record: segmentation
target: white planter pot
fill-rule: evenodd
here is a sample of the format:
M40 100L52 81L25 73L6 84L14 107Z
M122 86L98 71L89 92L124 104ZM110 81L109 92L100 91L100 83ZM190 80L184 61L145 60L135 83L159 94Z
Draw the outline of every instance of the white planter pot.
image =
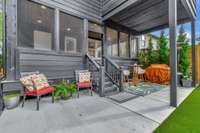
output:
M17 107L19 103L20 97L21 96L15 96L17 97L12 97L8 99L4 99L5 108L10 109Z
M182 79L182 86L188 88L192 86L192 80L188 80Z

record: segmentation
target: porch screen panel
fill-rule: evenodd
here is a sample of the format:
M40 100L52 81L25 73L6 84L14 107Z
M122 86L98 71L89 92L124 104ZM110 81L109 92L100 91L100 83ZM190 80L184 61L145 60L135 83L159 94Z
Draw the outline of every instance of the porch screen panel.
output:
M31 48L43 50L50 50L54 49L54 9L48 7L44 5L42 5L26 0L19 0L18 3L18 46Z
M3 31L4 33L3 27L4 29L3 24L3 17L4 17L3 13L3 9L4 3L3 5L3 0L0 0L0 79L4 77L5 76L5 72L4 70L5 66L4 55L4 47L3 38L4 40L3 36L4 38L3 33L4 35ZM3 106L1 98L0 99L0 112L1 114L1 110Z
M138 38L137 38L133 36L131 36L130 39L130 48L131 58L136 58L137 56L137 49L138 45L137 47L138 43L137 45L138 41Z
M119 53L120 57L128 57L129 55L129 51L128 53L129 49L128 44L129 40L128 42L129 36L129 35L125 33L120 32L120 41L119 46L120 50L119 48L120 54Z
M81 51L83 44L84 33L83 20L79 18L69 15L65 13L61 12L60 15L60 49L65 52L68 53L81 53Z
M110 28L107 28L107 43L108 47L107 45L107 51L109 56L118 56L118 32L117 31Z

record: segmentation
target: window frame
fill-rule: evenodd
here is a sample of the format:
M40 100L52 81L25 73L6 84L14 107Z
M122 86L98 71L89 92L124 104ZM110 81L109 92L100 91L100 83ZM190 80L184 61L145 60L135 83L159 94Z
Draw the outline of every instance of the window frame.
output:
M115 57L119 57L119 31L110 27L106 27L106 41L108 42L108 29L115 31L117 34L116 38L117 36L117 42L116 40L117 46L117 54L115 55L112 54L108 56ZM112 43L111 47L111 51L112 51L113 45ZM108 43L105 44L107 44L107 48L108 47ZM107 50L107 52L108 52L108 51Z
M31 47L20 46L19 43L20 43L19 40L19 21L18 17L19 15L18 11L19 13L18 9L19 11L18 6L19 2L17 0L17 47L25 49L30 49L36 51L52 52L56 51L56 46L55 41L56 37L55 36L56 30L55 26L56 28L56 24L55 17L56 19L56 14L55 12L56 8L51 6L51 5L45 3L45 4L41 2L32 1L28 0L25 0L31 3L37 4L39 6L45 6L47 10L48 9L50 9L54 12L53 13L54 18L53 16L54 21L52 29L53 29L53 32L51 32L52 37L51 41L52 39L51 46L51 50L46 49L42 49L34 48L34 35L33 36L33 46ZM39 31L40 30L35 30L35 31ZM45 31L40 31L43 32L47 32ZM34 30L33 33L34 34ZM49 33L48 31L47 33Z
M62 13L71 17L73 17L77 19L80 19L82 22L82 27L83 25L82 30L83 33L82 40L83 42L84 40L85 35L84 34L85 34L84 31L85 33L84 29L85 31L84 26L85 26L84 23L84 19L81 17L70 14L69 13L62 10L59 10L59 40L58 38L59 42L59 52L63 53L67 55L81 55L82 53L82 47L84 46L82 43L81 50L80 51L76 51L78 50L76 49L77 50L73 52L65 51L65 48L62 50L60 46L61 44L61 25L60 27L61 23L61 20L60 22L61 18L61 13ZM77 48L78 44L76 39L76 48ZM65 42L63 45L65 46ZM88 31L87 31L88 33L90 32ZM69 38L71 37L70 35Z
M119 40L118 43L118 56L121 58L125 58L130 59L130 34L122 31L118 31L118 37L119 35L118 40ZM121 55L120 50L120 40L121 34L126 34L127 36L127 45L128 45L126 50L128 50L125 52L129 52L128 53L126 57Z

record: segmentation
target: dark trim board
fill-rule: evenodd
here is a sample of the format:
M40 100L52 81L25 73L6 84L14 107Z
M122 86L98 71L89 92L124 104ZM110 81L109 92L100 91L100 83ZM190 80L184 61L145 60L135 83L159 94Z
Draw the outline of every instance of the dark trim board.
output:
M139 34L139 32L131 29L125 26L119 24L111 20L108 20L104 21L105 26L115 29L119 31L129 33L133 35L135 35Z

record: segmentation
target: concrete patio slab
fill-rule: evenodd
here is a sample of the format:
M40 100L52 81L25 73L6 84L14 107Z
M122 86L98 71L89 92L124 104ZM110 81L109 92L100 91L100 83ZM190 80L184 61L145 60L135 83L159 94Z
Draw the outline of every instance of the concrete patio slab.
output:
M120 105L131 110L140 114L155 121L159 123L162 123L175 109L174 107L170 107L169 104L169 89L165 89L151 94L146 96L137 98L121 104ZM178 97L177 95L178 100L178 104L181 104L186 97L193 91L193 88L178 88Z
M59 101L54 104L50 103L50 99L46 98L41 101L40 111L35 111L35 104L34 100L27 101L24 108L19 107L15 109L11 110L6 110L0 119L0 132L7 133L19 132L20 133L55 133L103 133L101 132L110 133L134 133L148 133L154 130L158 125L158 123L137 114L124 108L112 103L108 99L95 96L94 97L86 96L79 99L73 99L66 101Z
M15 132L20 133L82 133L150 133L172 113L176 109L169 106L169 102L167 100L169 97L169 89L166 90L162 90L143 97L141 96L123 103L118 103L108 98L103 98L96 95L92 96L87 95L83 95L79 98L73 98L69 100L65 101L58 101L53 104L51 102L51 98L42 98L40 104L40 111L36 111L36 105L35 100L28 100L25 104L24 108L19 107L12 110L5 110L0 118L0 133L11 133ZM194 89L190 88L191 89L178 89L178 95L179 103L185 99L192 91Z

